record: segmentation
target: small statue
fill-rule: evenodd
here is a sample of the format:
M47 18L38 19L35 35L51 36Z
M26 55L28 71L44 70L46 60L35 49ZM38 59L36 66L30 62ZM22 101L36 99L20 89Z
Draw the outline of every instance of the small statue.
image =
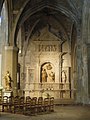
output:
M11 90L12 86L11 88L11 77L9 72L8 70L4 78L5 82L5 90Z
M48 78L47 74L46 69L42 69L42 82L47 82L47 76Z
M50 75L49 73L50 80L51 82L55 82L55 73L51 71Z
M66 72L64 69L62 72L62 82L65 83L67 81L67 77Z

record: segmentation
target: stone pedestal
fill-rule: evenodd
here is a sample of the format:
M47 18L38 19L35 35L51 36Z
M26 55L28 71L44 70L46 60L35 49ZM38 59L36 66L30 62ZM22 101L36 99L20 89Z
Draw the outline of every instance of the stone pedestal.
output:
M5 96L9 97L13 95L13 92L11 91L4 91L3 94L3 96Z

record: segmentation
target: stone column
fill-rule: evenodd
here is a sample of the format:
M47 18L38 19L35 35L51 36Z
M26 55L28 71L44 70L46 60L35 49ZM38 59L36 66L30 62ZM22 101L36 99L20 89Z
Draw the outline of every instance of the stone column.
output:
M82 50L83 58L83 63L82 76L82 100L83 104L88 104L89 100L88 102L89 98L88 100L88 79L89 81L88 74L88 65L89 65L88 61L87 57L88 59L88 54L87 49L88 51L87 46L88 45L83 44ZM90 73L89 72L89 74L90 74Z
M2 73L1 74L2 68L2 63L1 65L2 60L1 62L2 58L2 55L0 53L0 88L2 85L2 80L1 82L2 78L1 75Z
M87 60L88 68L87 67L88 71L88 92L89 102L90 104L90 42L87 46L87 56L88 56Z
M77 81L76 85L77 89L76 94L76 102L78 103L82 103L82 65L83 67L82 60L82 53L81 44L80 46L79 42L82 44L79 40L78 45L77 43L76 56L77 57L76 60L77 58L76 65L77 63L76 76Z
M2 83L2 55L0 53L0 97L2 94L2 88L3 90Z
M12 81L13 79L12 85L13 95L16 96L17 94L17 72L18 58L18 48L17 47L9 46L5 46L5 58L4 62L5 60L4 69L4 74L6 74L6 71L9 71L11 76Z
M90 47L89 49L90 46L86 44L90 43L90 0L84 0L83 12L82 21L82 40L83 44L82 48L83 62L83 69L82 73L83 71L82 78L82 103L84 104L88 104L89 102L89 91L88 91L90 86L89 83L89 76L88 75L90 74L89 71L90 65L88 61L89 60L90 50L89 51Z

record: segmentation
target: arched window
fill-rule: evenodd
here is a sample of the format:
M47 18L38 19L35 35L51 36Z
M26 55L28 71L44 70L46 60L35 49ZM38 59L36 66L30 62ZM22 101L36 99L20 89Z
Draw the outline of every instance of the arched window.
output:
M4 45L7 45L8 43L8 13L7 2L6 0L3 4L1 12L0 21L0 28L1 32L0 33L1 41L0 42L2 46L0 48Z

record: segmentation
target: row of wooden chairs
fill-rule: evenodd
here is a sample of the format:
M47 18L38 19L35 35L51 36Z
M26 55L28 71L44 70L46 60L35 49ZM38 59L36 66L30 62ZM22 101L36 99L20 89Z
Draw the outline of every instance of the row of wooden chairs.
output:
M6 112L4 111L16 113L31 114L37 114L41 113L50 112L54 111L54 97L48 98L38 97L40 98L35 97L31 98L30 96L25 97L21 97L17 96L16 97L10 96L11 97L3 96L1 100L0 105L2 105L2 112Z

